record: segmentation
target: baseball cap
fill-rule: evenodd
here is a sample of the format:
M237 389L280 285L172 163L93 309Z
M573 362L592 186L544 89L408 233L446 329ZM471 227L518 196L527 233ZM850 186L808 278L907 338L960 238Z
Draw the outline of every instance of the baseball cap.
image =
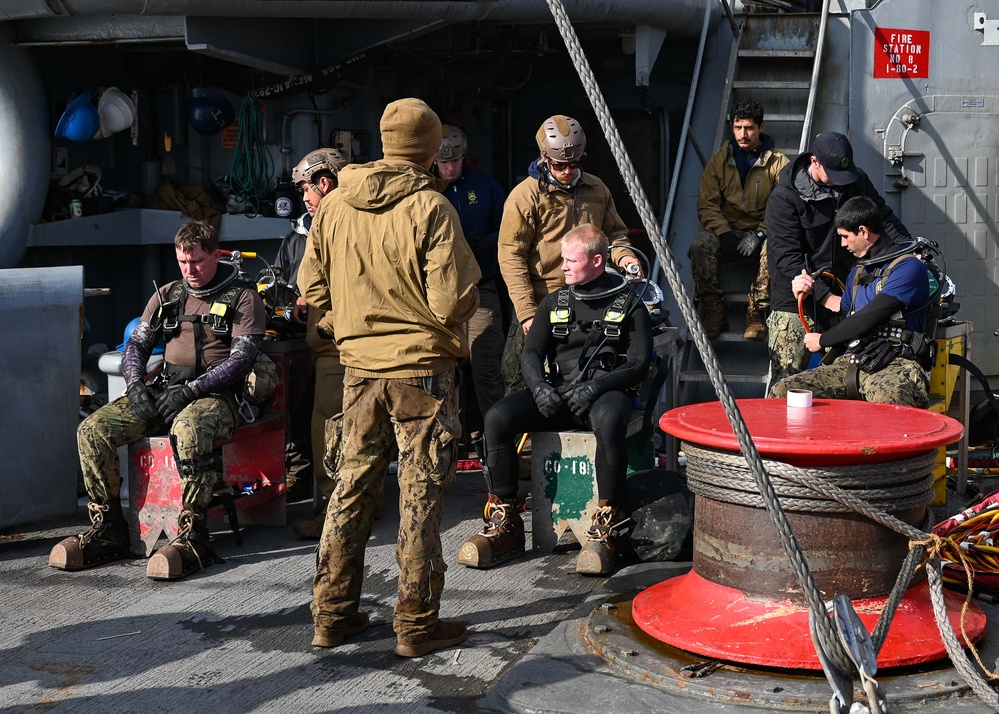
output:
M813 154L822 166L831 182L837 186L847 185L859 179L860 173L854 163L852 146L845 135L835 132L826 132L818 135L812 143L811 150Z

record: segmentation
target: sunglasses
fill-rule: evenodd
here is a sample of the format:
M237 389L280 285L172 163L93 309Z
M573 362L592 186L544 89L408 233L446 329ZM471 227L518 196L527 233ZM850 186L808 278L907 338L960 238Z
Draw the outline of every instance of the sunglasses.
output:
M548 161L550 168L554 171L558 171L562 172L575 169L580 165L578 161L572 162L557 162L550 159Z
M296 189L300 196L304 196L311 187L309 184L303 183L296 187Z

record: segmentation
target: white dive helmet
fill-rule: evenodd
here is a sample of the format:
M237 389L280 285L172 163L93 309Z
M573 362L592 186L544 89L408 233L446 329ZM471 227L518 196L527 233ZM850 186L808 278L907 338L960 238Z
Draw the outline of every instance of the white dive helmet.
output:
M116 87L109 87L101 95L98 102L98 110L100 125L100 134L102 138L106 138L117 132L123 131L130 128L135 121L136 115L134 104L128 96Z
M338 150L331 148L321 148L307 154L294 168L292 172L292 185L297 186L303 182L313 183L312 176L319 171L324 170L329 171L335 178L338 174L340 169L348 163L346 159Z
M546 158L561 162L575 162L581 160L585 154L586 140L585 135L581 126L575 119L562 115L554 115L546 120L541 126L537 133L536 138L541 155Z
M456 126L448 124L442 124L442 144L436 155L436 160L441 161L448 161L464 157L467 152L467 138L464 132Z

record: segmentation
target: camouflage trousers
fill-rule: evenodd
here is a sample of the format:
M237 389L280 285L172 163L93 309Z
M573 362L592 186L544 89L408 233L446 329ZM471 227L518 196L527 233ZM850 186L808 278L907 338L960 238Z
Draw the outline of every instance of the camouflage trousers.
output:
M340 361L338 352L324 352L316 355L314 405L311 424L311 431L314 469L313 474L318 491L325 499L329 499L336 485L333 476L339 445L339 421L335 422L336 440L331 442L330 431L330 423L333 417L341 413L343 408L344 378L345 369ZM336 446L331 455L330 451L331 445Z
M928 380L921 366L912 360L897 357L876 374L869 374L859 369L859 392L864 401L924 408L928 407ZM789 389L810 389L814 397L832 399L848 399L847 384L850 355L844 354L828 365L821 365L813 369L783 379L772 387L768 396L774 398L785 398Z
M774 311L767 318L767 337L770 362L769 385L774 385L782 379L801 372L807 368L811 355L804 343L805 330L797 313ZM814 323L806 315L810 328L814 328Z
M511 322L501 360L503 379L506 386L506 396L526 388L521 371L521 358L525 341L525 336L522 325L515 319Z
M724 245L717 235L706 230L699 230L688 251L691 267L696 299L701 302L705 297L714 296L723 297L724 293L721 287L720 268L724 263L735 260L749 260L738 253L736 249L738 240L731 245ZM769 271L767 243L763 241L759 256L759 262L756 276L748 291L748 311L764 315L769 308ZM739 241L748 235L751 231L734 231Z
M398 475L400 490L400 523L395 554L400 570L394 628L399 636L417 637L430 633L436 625L446 569L440 538L444 488L454 481L460 427L454 370L432 378L392 379L363 378L347 373L344 384L344 409L342 417L342 444L337 462L336 486L330 502L320 544L311 610L316 627L328 631L340 630L359 606L364 566L365 547L370 535L376 506L388 468L393 441L399 446Z
M198 511L206 509L211 499L213 488L220 475L213 453L213 444L231 437L237 422L237 409L233 399L217 395L211 395L196 400L182 410L170 425L160 419L150 423L142 422L133 414L126 395L96 411L78 426L78 447L85 485L90 501L105 504L120 498L121 480L117 449L148 436L170 434L182 487L182 504Z

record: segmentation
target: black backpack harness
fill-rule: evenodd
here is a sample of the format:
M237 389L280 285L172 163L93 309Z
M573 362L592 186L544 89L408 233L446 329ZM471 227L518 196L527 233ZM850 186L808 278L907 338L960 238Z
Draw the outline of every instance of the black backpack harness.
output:
M592 325L581 350L576 364L557 364L559 371L567 381L580 381L595 360L599 360L598 367L610 371L619 364L623 338L622 325L635 304L634 293L629 289L622 289L604 311L602 319L590 321L579 321L575 319L574 304L576 297L568 285L557 290L555 307L549 314L553 337L560 342L565 343L572 331L582 329L583 324ZM598 337L602 338L599 343L594 344Z

